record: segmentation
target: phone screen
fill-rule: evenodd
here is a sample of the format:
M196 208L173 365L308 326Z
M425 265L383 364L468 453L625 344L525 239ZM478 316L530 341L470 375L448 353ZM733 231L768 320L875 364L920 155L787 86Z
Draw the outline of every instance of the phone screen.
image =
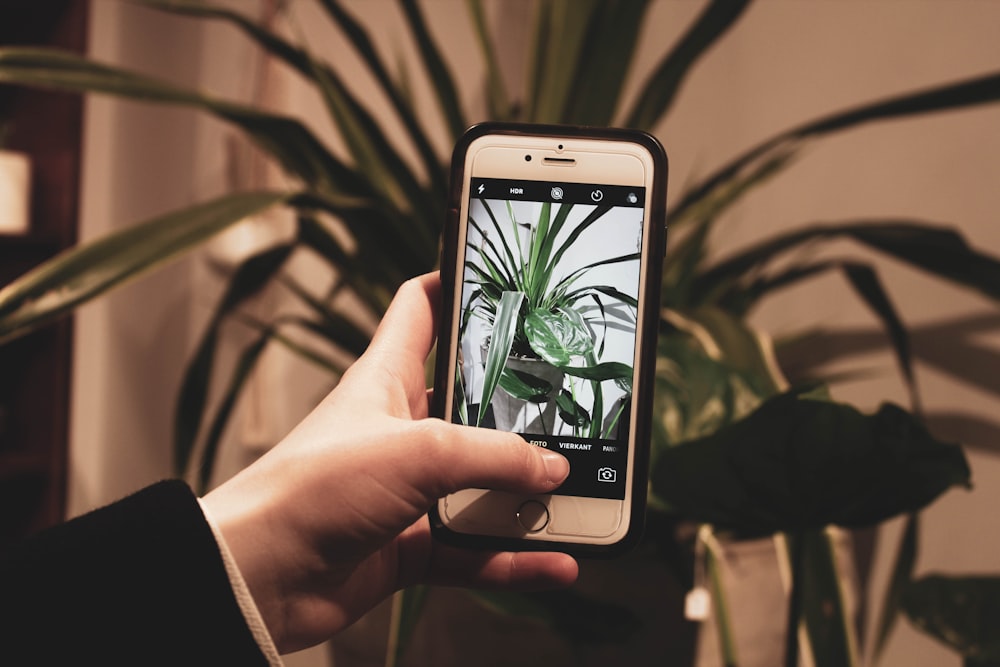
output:
M570 460L571 474L554 494L620 500L625 498L636 348L646 191L643 186L471 177L464 247L459 248L461 287L452 413L455 422L516 432L532 444L560 452Z

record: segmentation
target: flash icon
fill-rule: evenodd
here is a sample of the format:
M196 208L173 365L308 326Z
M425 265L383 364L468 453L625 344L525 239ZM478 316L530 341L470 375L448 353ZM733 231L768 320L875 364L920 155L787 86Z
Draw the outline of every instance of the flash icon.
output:
M478 187L477 191L480 195L481 194L484 192L485 186L484 184L480 184Z

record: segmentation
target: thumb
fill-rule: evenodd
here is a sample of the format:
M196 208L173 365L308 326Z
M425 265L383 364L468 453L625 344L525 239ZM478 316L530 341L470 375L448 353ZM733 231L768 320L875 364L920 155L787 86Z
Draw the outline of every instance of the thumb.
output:
M544 493L552 491L566 479L571 469L568 460L558 453L530 444L516 434L447 423L439 420L427 419L414 423L414 427L423 431L423 435L409 440L409 447L416 446L424 451L412 458L419 462L413 471L428 482L427 490L438 498L463 489L477 488L526 493Z

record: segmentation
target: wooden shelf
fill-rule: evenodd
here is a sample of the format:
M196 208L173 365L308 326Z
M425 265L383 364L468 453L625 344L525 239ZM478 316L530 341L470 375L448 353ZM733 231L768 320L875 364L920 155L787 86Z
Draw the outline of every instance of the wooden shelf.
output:
M67 319L0 347L0 508L0 549L42 528L60 521L64 518L72 323ZM26 236L0 235L0 286L76 243L79 190L79 174L82 121L82 101L79 97L10 86L0 86L0 121L7 124L6 148L27 153L32 165L31 226ZM84 53L89 4L81 0L5 0L0 3L0 45L46 45Z

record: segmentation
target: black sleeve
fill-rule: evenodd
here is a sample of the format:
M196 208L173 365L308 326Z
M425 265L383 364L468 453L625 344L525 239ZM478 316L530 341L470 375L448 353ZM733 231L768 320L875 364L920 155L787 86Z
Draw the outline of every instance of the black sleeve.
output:
M182 481L161 482L116 503L39 534L0 557L0 663L14 665L268 665L247 626L231 588L216 541L193 493Z

